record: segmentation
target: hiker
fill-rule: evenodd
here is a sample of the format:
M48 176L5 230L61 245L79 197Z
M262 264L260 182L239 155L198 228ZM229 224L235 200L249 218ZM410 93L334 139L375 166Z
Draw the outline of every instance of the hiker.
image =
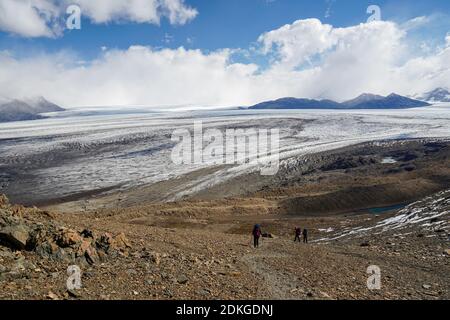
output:
M252 232L254 240L254 246L255 248L259 247L259 239L261 236L262 232L259 224L256 224L253 229L253 232Z
M294 241L295 243L298 239L298 242L302 243L301 242L301 233L302 235L301 229L300 227L296 227L295 230L295 237Z
M303 230L303 243L308 243L308 238L307 240L308 232L306 228L304 229Z

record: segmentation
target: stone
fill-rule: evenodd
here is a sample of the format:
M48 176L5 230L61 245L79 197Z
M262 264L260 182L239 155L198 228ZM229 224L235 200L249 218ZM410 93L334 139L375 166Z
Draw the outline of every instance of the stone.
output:
M127 238L126 237L124 233L121 233L114 237L115 245L118 248L123 249L127 248L131 248L131 244Z
M26 247L28 239L30 235L29 230L25 225L20 224L18 225L13 225L4 227L0 229L0 239L1 239L14 249L22 250Z
M150 261L157 265L157 266L160 265L161 261L161 255L157 252L151 252L150 255Z
M95 239L96 238L95 233L94 231L88 229L84 229L80 234L82 237L87 238Z
M68 289L67 292L68 296L74 298L80 298L81 296L81 292L78 290L72 290Z
M57 296L55 293L54 293L50 291L46 296L47 299L55 300L59 300L58 294Z
M65 228L62 228L56 236L56 242L59 246L64 248L71 247L79 243L83 240L80 234L77 232L73 230Z
M180 275L179 277L178 275L177 282L180 284L185 284L190 280L184 275Z
M422 287L427 290L431 288L431 285L425 284L424 283Z
M443 253L448 256L450 256L450 249L446 249L446 251L445 249Z
M92 265L93 264L94 264L101 259L100 258L96 250L96 249L91 246L90 246L85 250L84 255L84 256L87 262Z
M197 294L204 296L210 295L211 294L210 290L206 289L202 289L198 291L197 290Z
M103 250L106 254L114 245L114 240L111 234L107 233L104 233L97 238L96 243L97 248Z

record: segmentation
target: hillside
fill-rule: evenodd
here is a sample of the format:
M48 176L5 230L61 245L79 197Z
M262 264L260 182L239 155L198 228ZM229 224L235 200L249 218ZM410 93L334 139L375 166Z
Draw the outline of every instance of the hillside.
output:
M44 114L42 113L65 111L60 107L55 104L48 101L42 97L38 97L40 98L28 99L23 101L17 100L3 101L0 105L0 122L19 121L29 120L33 120L45 118L46 117L40 114Z

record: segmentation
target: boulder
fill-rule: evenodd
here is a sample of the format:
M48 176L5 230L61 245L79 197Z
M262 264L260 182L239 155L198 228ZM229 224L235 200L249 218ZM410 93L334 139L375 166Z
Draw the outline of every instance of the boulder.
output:
M180 275L179 275L177 279L177 282L180 284L185 284L190 280L185 276L187 275L182 275L184 274Z
M121 233L114 237L114 240L116 248L122 249L131 248L131 244L129 240L126 237L124 233Z
M129 248L131 248L131 244L127 238L126 237L124 233L117 234L114 238L111 234L107 233L103 233L98 239L97 237L96 244L97 248L102 250L107 253L111 251L124 251Z
M71 247L72 247L82 242L83 239L80 234L76 231L69 229L65 228L61 228L59 232L56 236L56 241L59 246L64 248Z
M22 250L26 248L27 242L29 238L29 230L27 226L20 224L14 225L4 227L0 229L0 241L4 243L8 246L14 249Z
M114 241L114 240L111 234L107 233L105 233L99 236L96 240L96 244L97 248L107 253L113 245Z

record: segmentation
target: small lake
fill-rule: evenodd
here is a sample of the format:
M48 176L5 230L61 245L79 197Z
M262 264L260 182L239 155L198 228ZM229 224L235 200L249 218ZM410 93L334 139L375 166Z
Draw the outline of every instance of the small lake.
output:
M373 208L369 208L368 211L373 214L377 214L389 212L394 210L398 210L403 208L406 207L407 204L397 204L399 205L394 205L390 206Z

